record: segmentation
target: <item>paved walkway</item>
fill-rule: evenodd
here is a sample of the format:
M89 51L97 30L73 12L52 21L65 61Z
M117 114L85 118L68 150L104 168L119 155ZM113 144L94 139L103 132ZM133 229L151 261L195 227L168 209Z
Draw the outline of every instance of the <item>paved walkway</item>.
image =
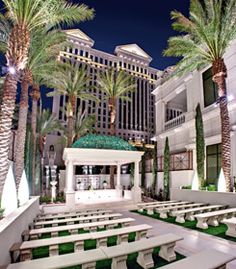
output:
M213 236L193 230L182 227L181 226L168 223L145 216L138 214L130 212L126 209L122 208L114 210L121 213L122 213L124 217L131 217L137 220L132 224L143 224L145 223L150 225L154 228L149 231L147 235L150 237L167 233L174 233L182 236L185 239L177 242L176 247L176 251L185 256L189 256L200 251L207 249L213 248L223 252L232 254L236 257L236 243L234 242L219 238L220 237ZM236 269L236 260L227 265L227 269Z

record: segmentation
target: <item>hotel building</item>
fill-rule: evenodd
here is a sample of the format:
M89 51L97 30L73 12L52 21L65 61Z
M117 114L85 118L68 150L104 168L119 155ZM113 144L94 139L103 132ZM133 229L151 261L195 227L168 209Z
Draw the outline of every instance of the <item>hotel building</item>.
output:
M115 55L94 49L94 41L79 29L75 29L66 31L71 46L60 53L60 57L61 61L65 61L69 59L73 62L78 62L85 66L89 76L91 76L90 86L94 86L91 92L97 96L101 101L98 105L93 101L82 101L78 99L77 107L82 106L83 110L88 114L96 114L96 120L95 128L98 134L109 135L110 120L108 103L104 98L104 93L96 88L98 73L112 67L117 70L124 70L134 78L137 88L134 92L127 94L133 100L130 102L121 100L117 100L116 135L126 140L141 140L149 143L154 134L155 113L154 112L154 97L151 93L155 88L156 84L161 72L149 66L152 58L137 45L133 44L124 45L115 47ZM52 111L56 114L58 119L62 120L66 120L66 114L60 109L64 107L67 100L65 96L55 96L53 99L53 106Z

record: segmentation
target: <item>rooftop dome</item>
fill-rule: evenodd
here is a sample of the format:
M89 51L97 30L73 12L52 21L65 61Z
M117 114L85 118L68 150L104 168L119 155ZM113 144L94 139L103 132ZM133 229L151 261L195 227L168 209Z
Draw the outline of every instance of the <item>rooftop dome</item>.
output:
M83 137L82 137L75 142L72 146L72 148L80 148L99 149L104 149L119 150L132 151L136 151L136 148L124 140L115 136L109 136L101 135L89 134Z

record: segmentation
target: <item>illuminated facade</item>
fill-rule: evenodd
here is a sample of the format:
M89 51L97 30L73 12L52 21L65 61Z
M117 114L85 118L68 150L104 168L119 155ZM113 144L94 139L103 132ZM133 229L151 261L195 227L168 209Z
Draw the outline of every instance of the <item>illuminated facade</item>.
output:
M66 49L67 50L60 53L60 58L63 62L69 59L72 61L77 61L85 66L89 76L91 76L90 86L94 86L94 90L90 90L102 101L98 104L93 101L77 101L77 107L82 106L83 110L88 114L96 114L96 122L95 129L100 134L109 134L110 122L108 104L104 97L104 93L96 89L96 83L98 72L105 69L112 67L118 70L124 70L136 79L137 88L133 93L129 93L129 97L133 100L131 102L118 100L117 103L116 130L116 135L124 139L138 139L149 143L154 133L155 114L154 111L154 98L151 94L160 75L160 71L149 66L152 58L137 45L132 44L115 47L115 55L110 54L97 50L93 48L94 41L81 31L77 29L66 31L71 47ZM66 120L66 115L61 109L67 101L65 96L55 96L53 99L53 111L60 120Z

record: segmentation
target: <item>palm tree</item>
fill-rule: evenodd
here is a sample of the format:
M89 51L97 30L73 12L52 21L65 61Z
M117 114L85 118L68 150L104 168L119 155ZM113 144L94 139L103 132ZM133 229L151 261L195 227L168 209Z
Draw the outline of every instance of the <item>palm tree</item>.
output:
M173 29L185 33L183 35L171 37L168 42L168 48L164 51L164 55L168 56L183 57L181 61L176 65L175 74L179 75L198 69L210 64L212 65L213 81L218 85L218 100L220 109L221 125L222 149L222 167L226 182L227 191L232 191L231 176L231 157L230 126L226 86L225 80L227 76L227 69L224 60L224 54L234 38L236 37L235 17L236 11L236 0L201 0L191 0L190 5L190 12L189 19L179 12L173 11L171 14L173 20L174 18Z
M115 127L116 113L116 109L118 100L122 100L131 101L131 99L126 95L130 92L135 90L136 86L132 79L128 74L123 71L117 71L117 72L113 69L109 69L104 72L99 74L97 82L99 89L105 93L105 99L108 100L108 104L110 112L110 134L115 136L116 132ZM110 171L110 182L111 188L115 188L114 183L114 166L111 166Z
M53 132L63 130L63 127L60 122L56 117L55 115L51 114L50 110L42 110L42 112L37 114L37 141L38 147L36 153L36 158L40 157L40 162L37 162L38 167L41 169L37 169L39 173L38 173L37 177L36 182L40 183L40 177L41 179L43 174L44 160L44 149L46 141L47 135Z
M92 100L96 102L99 100L96 97L87 91L88 85L90 78L87 74L86 70L77 64L65 63L59 66L53 73L45 77L46 84L51 88L57 89L52 92L48 93L47 97L48 96L63 95L68 96L67 111L67 147L72 146L73 138L74 120L76 113L76 109L77 99L79 98L82 100Z
M29 57L27 65L22 75L21 84L22 89L21 92L20 102L19 117L17 135L15 154L15 174L17 186L18 188L24 168L24 154L26 134L26 128L28 109L28 90L30 85L36 80L44 77L44 74L50 72L52 68L56 65L58 56L60 51L65 44L66 39L66 35L62 32L57 30L49 31L41 30L35 32L32 36L31 41L31 45L29 51ZM35 113L35 102L33 109ZM35 128L34 130L34 136L35 134Z
M15 106L17 86L18 79L21 71L25 69L28 59L28 54L30 46L30 38L33 31L41 27L52 27L61 23L71 24L83 20L93 18L93 11L84 5L74 5L70 4L65 0L13 0L3 0L6 12L6 17L9 18L12 23L12 29L10 33L7 49L6 56L8 70L3 87L4 91L0 113L0 160L1 164L0 169L0 194L1 196L8 168L8 159L9 145L11 133L11 126L13 114Z
M95 132L94 123L95 125L96 120L96 116L94 115L87 115L86 117L86 113L85 109L82 113L82 108L79 108L75 119L72 134L72 141L73 143L79 139L86 134ZM67 137L67 133L65 133L61 138L61 145L62 143L64 147L65 146L69 143L67 143L68 138ZM65 129L64 132L66 129L65 127Z

